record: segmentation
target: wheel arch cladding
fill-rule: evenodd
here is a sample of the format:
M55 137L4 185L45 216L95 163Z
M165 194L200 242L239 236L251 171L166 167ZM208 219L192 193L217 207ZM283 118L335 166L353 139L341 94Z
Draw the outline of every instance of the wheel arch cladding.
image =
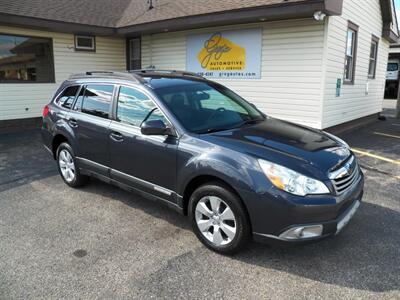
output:
M52 146L53 158L56 159L57 153L56 153L58 148L61 143L65 142L69 143L69 141L67 137L65 135L61 134L56 134L53 139L52 144Z
M246 213L250 226L251 228L251 220L248 211L247 207L238 191L230 184L226 181L216 176L212 175L200 175L191 179L186 186L184 190L183 197L183 209L184 215L188 215L188 207L190 198L194 191L201 186L207 184L217 184L227 189L236 195L241 203Z

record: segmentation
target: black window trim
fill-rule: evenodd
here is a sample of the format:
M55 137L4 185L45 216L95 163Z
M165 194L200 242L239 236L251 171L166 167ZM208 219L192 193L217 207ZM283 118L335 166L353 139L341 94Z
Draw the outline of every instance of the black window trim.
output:
M369 74L370 70L369 69L371 58L370 56L368 62L369 62L368 67L368 78L371 79L376 79L376 73L378 57L379 47L379 43L380 39L376 36L372 34L371 41L371 45L372 47L372 43L376 43L375 57L374 66L374 71L373 75ZM370 54L371 56L371 53Z
M28 81L12 80L6 81L0 80L0 84L43 84L56 83L55 76L55 72L54 51L54 42L52 37L31 35L15 34L11 33L3 32L0 31L0 35L4 35L20 37L31 38L37 38L46 39L50 41L51 48L50 50L51 76L51 80L47 81Z
M72 106L71 111L75 112L76 113L83 114L87 116L94 117L103 120L112 120L113 106L117 86L118 85L113 83L107 82L90 82L82 84L81 83L81 87L78 92L74 102ZM83 95L82 103L80 108L78 109L80 110L75 110L74 107L77 101L79 95L82 90L86 91L86 87L90 85L106 85L113 86L113 92L112 94L108 112L108 118L105 118L91 114L86 113L82 111L82 107L84 102L85 92Z
M80 52L96 52L96 38L94 35L76 34L74 36L74 50ZM93 46L92 48L86 47L82 47L78 46L77 40L79 37L86 38L91 38L93 41Z
M348 20L348 24L346 32L345 54L345 60L343 78L343 84L346 85L354 85L355 83L355 77L357 60L358 40L358 38L359 26L354 23ZM352 75L350 80L345 78L346 68L346 62L347 50L348 34L349 30L351 30L355 32L354 48L353 59L352 71Z
M154 103L156 107L161 113L167 121L169 123L165 125L172 127L171 128L175 133L177 136L177 130L176 130L174 125L164 112L153 96L144 89L139 86L133 85L122 84L118 84L117 86L116 84L115 94L113 99L112 112L112 121L122 125L132 127L139 130L141 129L141 126L138 126L121 121L117 120L117 116L118 100L121 86L122 87L134 89L144 94Z

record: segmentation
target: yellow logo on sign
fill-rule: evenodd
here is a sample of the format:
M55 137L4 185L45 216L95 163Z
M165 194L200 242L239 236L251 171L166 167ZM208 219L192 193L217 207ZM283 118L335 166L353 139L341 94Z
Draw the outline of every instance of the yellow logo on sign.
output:
M214 71L237 70L242 70L245 68L246 58L246 52L244 48L238 45L223 37L221 33L214 33L209 39L205 41L203 49L198 53L198 59L201 64L202 68L207 70Z

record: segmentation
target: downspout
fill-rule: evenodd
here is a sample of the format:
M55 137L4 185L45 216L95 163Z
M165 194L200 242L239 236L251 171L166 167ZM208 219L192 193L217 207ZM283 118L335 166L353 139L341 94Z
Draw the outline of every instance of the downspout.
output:
M328 43L329 23L330 17L326 17L324 21L324 26L323 33L324 31L323 44L323 50L322 61L321 70L322 74L321 79L321 91L319 111L320 117L320 129L324 129L324 109L325 103L326 81L327 69Z

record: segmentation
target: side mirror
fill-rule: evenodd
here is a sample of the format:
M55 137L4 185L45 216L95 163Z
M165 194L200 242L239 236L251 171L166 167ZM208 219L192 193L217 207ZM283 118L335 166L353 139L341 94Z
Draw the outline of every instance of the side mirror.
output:
M168 128L165 123L161 120L150 120L142 123L141 128L141 133L145 135L175 135L169 126Z

